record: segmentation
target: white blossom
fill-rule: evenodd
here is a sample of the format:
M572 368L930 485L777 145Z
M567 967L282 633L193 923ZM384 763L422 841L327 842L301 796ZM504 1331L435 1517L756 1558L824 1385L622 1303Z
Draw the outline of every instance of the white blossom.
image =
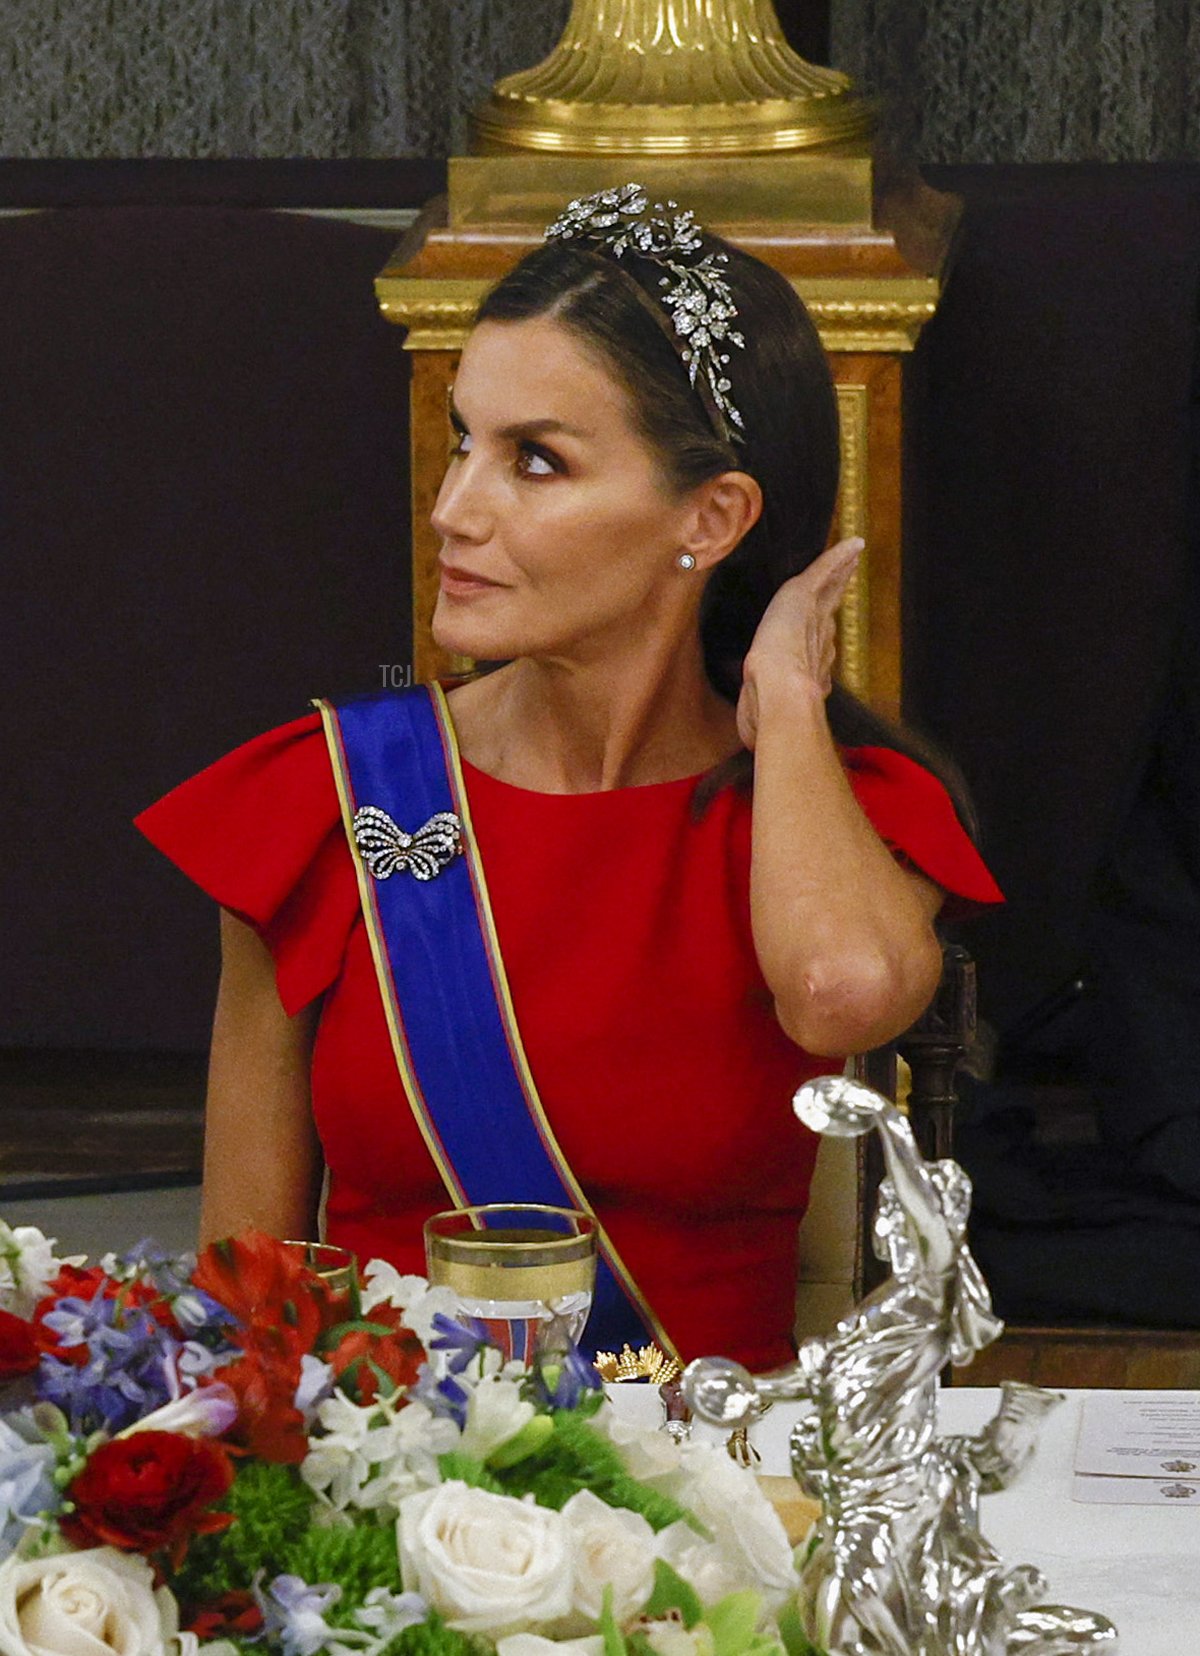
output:
M406 1324L427 1349L433 1334L433 1317L439 1313L453 1317L457 1308L457 1296L452 1289L445 1287L432 1287L424 1277L401 1274L389 1263L381 1259L373 1259L364 1267L361 1294L362 1309L365 1316L375 1307L385 1303L403 1312Z
M405 1403L402 1394L361 1405L337 1391L317 1409L318 1432L310 1439L309 1451L299 1469L304 1482L336 1510L396 1510L404 1497L441 1481L436 1457L458 1446L459 1431L452 1421L436 1418L422 1402Z
M42 1231L32 1226L11 1227L0 1219L0 1307L20 1317L29 1317L64 1264L83 1265L86 1256L80 1255L59 1259L54 1255L55 1239L46 1237Z
M521 1396L521 1382L515 1378L505 1378L500 1374L484 1375L470 1390L466 1423L459 1446L464 1454L484 1463L497 1448L512 1439L533 1419L536 1412L534 1404Z

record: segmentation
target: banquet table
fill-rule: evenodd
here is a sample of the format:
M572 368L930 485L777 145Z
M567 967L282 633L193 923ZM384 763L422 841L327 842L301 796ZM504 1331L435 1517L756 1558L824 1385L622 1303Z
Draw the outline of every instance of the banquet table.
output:
M1073 1462L1082 1406L1088 1392L1076 1389L1044 1419L1035 1456L1008 1490L982 1498L982 1529L1008 1563L1033 1563L1047 1576L1049 1600L1103 1612L1119 1627L1119 1656L1192 1656L1200 1650L1200 1511L1190 1507L1082 1503L1072 1498ZM939 1421L946 1433L975 1432L995 1412L1001 1394L994 1388L951 1387L939 1393ZM762 1456L761 1471L776 1474L788 1472L787 1437L801 1406L778 1404L753 1428L752 1442ZM612 1387L616 1407L629 1416L655 1425L663 1416L655 1391L638 1386ZM698 1424L693 1435L719 1440L719 1434ZM1165 1395L1132 1391L1114 1394L1132 1398Z

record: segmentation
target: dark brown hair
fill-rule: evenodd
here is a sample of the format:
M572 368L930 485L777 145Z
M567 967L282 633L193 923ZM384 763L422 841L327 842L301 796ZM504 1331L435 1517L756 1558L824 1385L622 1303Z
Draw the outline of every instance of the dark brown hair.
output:
M729 350L730 398L743 417L745 434L734 445L717 432L654 308L660 270L629 255L619 261L568 241L551 241L529 254L485 296L475 320L507 323L547 317L562 324L613 373L628 394L636 421L670 484L684 493L726 470L744 470L757 480L764 496L761 518L707 579L700 621L705 670L715 689L733 703L738 699L744 659L766 607L783 582L803 571L826 547L837 493L840 452L836 399L824 349L802 302L782 274L722 239L705 235L705 251L721 251L746 348ZM964 784L952 764L915 734L883 718L837 684L826 703L834 739L845 746L876 744L903 752L929 768L946 784L967 827L974 823ZM752 756L744 754L714 772L697 796L701 805L726 781L750 783Z

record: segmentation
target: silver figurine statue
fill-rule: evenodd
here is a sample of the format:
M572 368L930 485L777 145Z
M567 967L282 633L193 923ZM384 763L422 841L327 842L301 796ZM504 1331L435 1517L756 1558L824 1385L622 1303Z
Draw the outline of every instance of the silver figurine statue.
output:
M1098 1614L1041 1602L1047 1583L1032 1565L1007 1567L979 1531L979 1494L1008 1484L1032 1452L1039 1418L1060 1400L1059 1394L1016 1383L1005 1384L999 1412L976 1437L938 1437L935 1426L939 1377L946 1363L965 1364L1003 1329L965 1239L971 1187L967 1174L954 1161L925 1162L903 1114L874 1090L840 1076L823 1078L801 1088L793 1102L797 1114L812 1130L839 1137L879 1132L887 1170L874 1227L875 1248L894 1273L827 1336L804 1341L792 1366L760 1378L724 1358L704 1358L690 1364L683 1377L686 1400L699 1417L726 1428L748 1425L774 1400L806 1400L814 1406L794 1427L789 1441L793 1471L802 1488L823 1505L800 1567L799 1608L806 1638L826 1656L1061 1656L1116 1649L1116 1629Z

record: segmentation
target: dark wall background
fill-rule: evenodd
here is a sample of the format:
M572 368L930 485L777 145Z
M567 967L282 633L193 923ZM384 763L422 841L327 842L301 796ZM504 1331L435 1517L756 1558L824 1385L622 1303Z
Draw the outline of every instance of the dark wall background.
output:
M132 830L130 816L169 787L257 731L305 712L309 695L378 686L381 664L407 662L409 647L406 367L399 333L380 319L371 282L398 238L394 231L241 208L83 207L0 220L0 534L3 540L3 858L0 867L0 1047L203 1048L217 968L213 909Z
M1010 900L1006 909L973 923L966 940L979 961L983 1009L1003 1031L1025 1018L1082 970L1093 885L1142 779L1169 661L1183 619L1189 546L1190 421L1200 263L1200 168L1159 166L928 168L931 181L964 194L966 210L941 303L917 350L909 414L908 691L910 708L962 763L977 798L989 857Z

